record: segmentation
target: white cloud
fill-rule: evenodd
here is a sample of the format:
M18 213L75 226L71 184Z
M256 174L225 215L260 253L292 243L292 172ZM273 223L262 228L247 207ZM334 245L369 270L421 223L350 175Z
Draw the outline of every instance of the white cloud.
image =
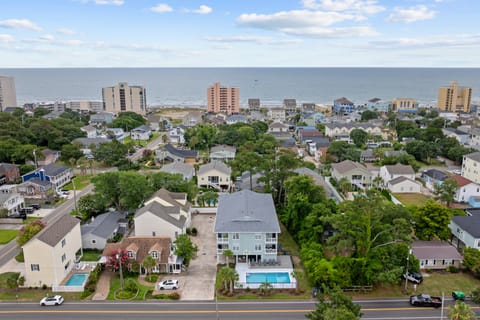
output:
M314 37L327 37L331 38L336 37L372 36L377 35L376 31L370 27L366 26L341 27L335 28L326 28L332 25L340 22L349 21L358 21L359 16L354 14L335 12L312 11L306 10L295 10L291 11L285 11L272 14L242 14L237 20L237 24L245 26L280 32L291 35Z
M369 42L368 48L385 49L403 48L408 49L417 48L460 47L480 47L480 34L463 34L461 35L448 35L425 38L402 38Z
M385 10L384 7L379 5L377 0L313 0L303 0L302 2L304 7L308 9L332 11L342 11L355 12L361 14L366 14L371 15Z
M158 13L163 13L172 12L173 10L173 8L167 4L161 3L163 4L158 4L155 6L150 8L151 11Z
M107 5L122 6L124 4L124 0L94 0L94 3L97 5Z
M46 34L39 37L42 40L47 41L51 41L55 40L55 37L53 35L49 34Z
M6 34L0 34L0 42L6 42L4 43L13 42L15 41L15 39L12 35Z
M207 41L223 43L247 43L268 44L293 44L303 42L298 39L273 39L269 37L254 36L244 35L238 35L240 36L220 37L207 37L205 38Z
M66 28L61 28L57 30L57 32L65 35L74 35L76 32L70 29Z
M192 11L192 12L200 14L208 14L212 12L212 8L209 7L205 5L199 5L201 6L197 9Z
M395 7L394 12L389 16L387 20L393 22L402 22L409 23L421 20L426 20L435 18L436 12L431 10L425 5L417 5L417 6L406 8Z
M39 26L27 19L6 19L8 20L4 20L0 21L0 27L8 28L21 29L27 29L35 31L39 31L43 30Z

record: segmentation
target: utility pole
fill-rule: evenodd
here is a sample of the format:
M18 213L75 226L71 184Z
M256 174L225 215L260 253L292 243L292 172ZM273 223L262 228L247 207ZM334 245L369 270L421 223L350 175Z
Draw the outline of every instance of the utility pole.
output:
M77 208L76 190L75 179L74 177L72 180L73 191L74 201L74 207L75 211L79 210Z
M409 249L407 256L407 261L405 275L405 292L408 292L408 272L409 262L409 258L412 253L412 249Z

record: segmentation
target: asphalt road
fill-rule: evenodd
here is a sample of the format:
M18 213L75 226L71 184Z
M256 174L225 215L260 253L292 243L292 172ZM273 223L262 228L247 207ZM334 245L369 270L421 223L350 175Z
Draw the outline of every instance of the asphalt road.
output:
M197 319L202 320L243 320L247 318L251 319L274 320L288 320L305 319L305 314L309 312L315 308L315 301L260 301L219 301L217 305L215 302L169 302L165 301L153 302L132 302L128 303L112 302L66 302L62 305L57 307L41 307L36 303L0 303L0 320L7 319L21 319L27 320L50 319L54 320L67 319L72 320L95 319L101 320L106 319L133 319L137 320L157 319L164 320L168 319L185 320ZM362 319L369 320L397 320L402 319L409 320L417 320L440 319L442 309L410 307L407 299L387 299L385 300L369 300L355 301L361 304L363 315ZM447 319L448 307L453 301L446 301L444 312L444 319ZM473 306L478 315L479 307Z
M14 240L4 246L0 251L0 267L6 263L13 258L19 253L21 249L17 247L17 242ZM67 200L45 217L41 220L47 223L63 214L68 213L74 209L74 198L72 198ZM84 195L92 191L94 187L93 184L91 184L81 190L76 190L76 198L77 200Z
M164 134L166 134L167 133L162 133L160 136L148 143L145 147L141 148L138 150L133 154L128 156L127 158L131 160L132 162L136 162L137 160L141 158L144 150L148 149L152 150L156 148L159 144L163 143L162 140Z

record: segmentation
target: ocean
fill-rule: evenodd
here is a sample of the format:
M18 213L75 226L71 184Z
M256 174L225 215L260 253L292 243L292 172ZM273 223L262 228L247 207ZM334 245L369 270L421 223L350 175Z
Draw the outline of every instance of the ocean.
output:
M452 81L457 81L460 86L472 87L472 103L480 103L480 68L55 68L15 69L0 69L0 75L15 77L18 103L79 100L102 100L101 88L115 85L119 82L127 82L131 85L143 85L146 89L148 106L206 106L206 88L215 82L219 82L225 86L236 86L240 88L241 106L247 105L248 98L260 98L263 105L270 106L280 105L285 98L297 99L297 103L312 103L333 104L334 99L345 97L357 104L362 104L375 97L387 101L399 97L414 98L422 105L436 105L438 87L447 85Z

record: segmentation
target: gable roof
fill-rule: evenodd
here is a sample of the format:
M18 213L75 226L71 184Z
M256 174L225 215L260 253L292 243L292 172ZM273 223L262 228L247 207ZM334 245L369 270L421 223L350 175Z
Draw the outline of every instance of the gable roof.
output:
M466 232L470 234L472 237L476 238L480 238L480 215L474 215L470 216L453 216L451 220L453 222Z
M435 180L442 181L448 178L449 176L449 175L442 171L437 169L429 169L423 171L423 175L430 177Z
M159 170L162 172L173 173L171 174L179 173L185 176L195 175L194 174L194 166L191 164L177 161L172 163L161 166L163 167Z
M156 198L159 198L169 203L174 206L176 205L180 206L183 210L188 211L190 208L191 204L188 202L184 205L180 202L177 200L181 200L185 201L187 199L187 195L186 193L178 192L171 192L165 189L166 188L161 188L161 189L154 193L147 202Z
M343 162L337 163L332 164L332 168L339 172L340 174L344 174L350 171L355 169L359 169L365 171L369 173L369 172L365 167L358 163L354 162L350 160L344 160Z
M203 174L211 170L216 170L228 175L232 174L231 173L231 168L223 162L218 160L214 160L209 163L203 165L199 167L198 174L199 175Z
M68 168L63 166L59 166L54 164L50 164L48 165L40 168L41 171L43 169L45 173L45 175L50 176L55 176L65 171L72 170Z
M222 151L236 152L236 148L232 146L226 145L216 145L210 149L210 153Z
M244 232L253 233L257 232L280 233L280 229L275 208L271 194L266 194L256 193L249 190L244 190L230 194L222 194L219 199L214 230L215 233L230 232Z
M0 193L0 205L1 205L6 202L6 201L12 197L19 195L16 193Z
M412 245L413 255L418 259L424 260L431 259L443 260L444 259L463 260L462 256L457 249L447 242L443 241L414 241Z
M156 249L157 252L159 248L163 248L162 249L159 256L158 263L167 263L170 252L170 248L171 242L170 238L162 237L126 237L119 243L107 243L102 254L102 255L106 257L110 256L117 250L130 248L135 247L136 257L136 262L142 262L152 249Z
M145 125L142 125L137 127L132 130L134 132L141 132L145 133L146 132L150 132L151 130L149 126Z
M471 154L464 155L464 157L468 158L477 162L480 162L480 152L475 152L473 153L469 153Z
M17 169L18 171L18 167L14 164L6 163L0 163L0 173L2 173L8 171Z
M398 163L394 165L386 165L384 166L389 173L392 174L415 174L414 170L413 169L410 165L407 165L399 164Z
M109 238L118 227L118 221L126 217L126 215L118 212L108 212L103 214L98 215L91 223L82 225L81 228L81 232L82 236L88 234L92 234L104 238Z
M409 181L416 184L420 184L420 183L414 180L407 178L403 176L399 176L389 181L388 184L393 185L394 185L407 181Z
M186 220L186 217L180 214L180 205L170 206L165 206L160 203L156 201L153 201L141 208L135 213L134 219L146 213L150 213L175 226L178 228L182 228L185 224ZM178 215L178 219L172 216L173 215Z
M170 144L165 145L165 150L174 155L183 158L187 158L191 157L196 158L197 156L197 151L195 150L188 150L178 149L169 143Z
M462 187L469 184L473 183L475 183L470 180L464 177L454 174L456 175L452 175L451 178L452 179L456 181L459 187Z
M353 102L352 102L346 98L344 97L342 97L337 99L333 102L336 104L349 105L353 105Z
M81 224L79 220L67 213L61 216L52 223L48 223L46 227L38 233L34 239L41 241L52 247L53 247L60 242L77 224Z

